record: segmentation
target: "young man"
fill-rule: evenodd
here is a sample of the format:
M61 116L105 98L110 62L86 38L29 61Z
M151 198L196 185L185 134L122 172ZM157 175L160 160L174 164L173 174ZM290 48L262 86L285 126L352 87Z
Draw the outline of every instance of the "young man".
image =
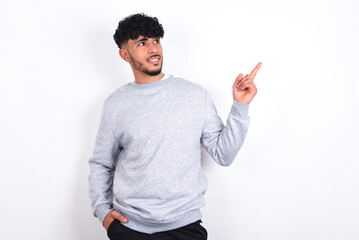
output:
M162 26L157 19L143 14L134 14L120 21L114 36L115 41L119 48L119 54L132 68L135 80L117 89L105 100L93 154L89 161L91 172L89 176L89 189L94 215L98 217L105 228L110 239L164 239L193 240L207 239L207 231L201 224L201 214L199 209L204 206L204 197L207 187L207 181L201 169L201 145L219 165L229 166L235 158L244 141L250 120L248 113L249 104L257 92L253 80L262 63L259 63L249 75L239 74L233 85L233 102L225 127L208 93L201 85L184 79L162 73L163 55L160 39L165 35Z

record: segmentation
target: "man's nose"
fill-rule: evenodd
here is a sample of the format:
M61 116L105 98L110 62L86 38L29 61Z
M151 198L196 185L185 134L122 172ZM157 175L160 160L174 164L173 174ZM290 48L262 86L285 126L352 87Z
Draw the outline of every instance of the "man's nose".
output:
M150 53L157 53L158 50L156 45L152 43L149 45L149 50L148 48L149 52Z

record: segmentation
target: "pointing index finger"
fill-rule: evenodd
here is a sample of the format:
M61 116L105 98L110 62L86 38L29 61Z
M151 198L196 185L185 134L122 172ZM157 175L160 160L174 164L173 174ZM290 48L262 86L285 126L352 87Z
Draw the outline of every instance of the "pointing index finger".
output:
M257 73L260 68L262 63L260 61L252 71L250 74L251 78L254 80L255 77Z

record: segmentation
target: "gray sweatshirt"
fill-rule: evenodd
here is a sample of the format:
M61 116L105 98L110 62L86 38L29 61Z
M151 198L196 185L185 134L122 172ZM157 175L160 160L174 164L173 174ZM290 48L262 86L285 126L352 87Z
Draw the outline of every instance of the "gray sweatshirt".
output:
M144 84L138 84L134 81L126 84L114 91L104 102L100 123L92 156L89 160L90 171L89 180L89 195L91 199L94 216L98 217L102 224L105 217L111 209L115 209L127 218L128 222L123 224L132 229L146 233L151 233L178 228L198 220L202 217L199 209L204 206L204 197L207 187L207 180L201 168L201 145L217 163L223 166L229 166L235 158L244 141L250 120L248 113L249 104L242 104L233 99L233 103L225 126L217 113L216 108L205 88L198 84L187 80L169 75L156 82Z

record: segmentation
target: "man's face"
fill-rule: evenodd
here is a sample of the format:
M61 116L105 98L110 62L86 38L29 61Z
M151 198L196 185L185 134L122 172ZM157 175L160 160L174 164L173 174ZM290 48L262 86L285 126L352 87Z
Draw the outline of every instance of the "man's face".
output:
M163 57L162 47L160 42L160 38L150 38L139 36L136 40L129 39L127 44L124 45L124 48L127 52L128 56L123 57L125 60L130 63L134 71L142 72L151 76L155 76L161 73L162 69Z

